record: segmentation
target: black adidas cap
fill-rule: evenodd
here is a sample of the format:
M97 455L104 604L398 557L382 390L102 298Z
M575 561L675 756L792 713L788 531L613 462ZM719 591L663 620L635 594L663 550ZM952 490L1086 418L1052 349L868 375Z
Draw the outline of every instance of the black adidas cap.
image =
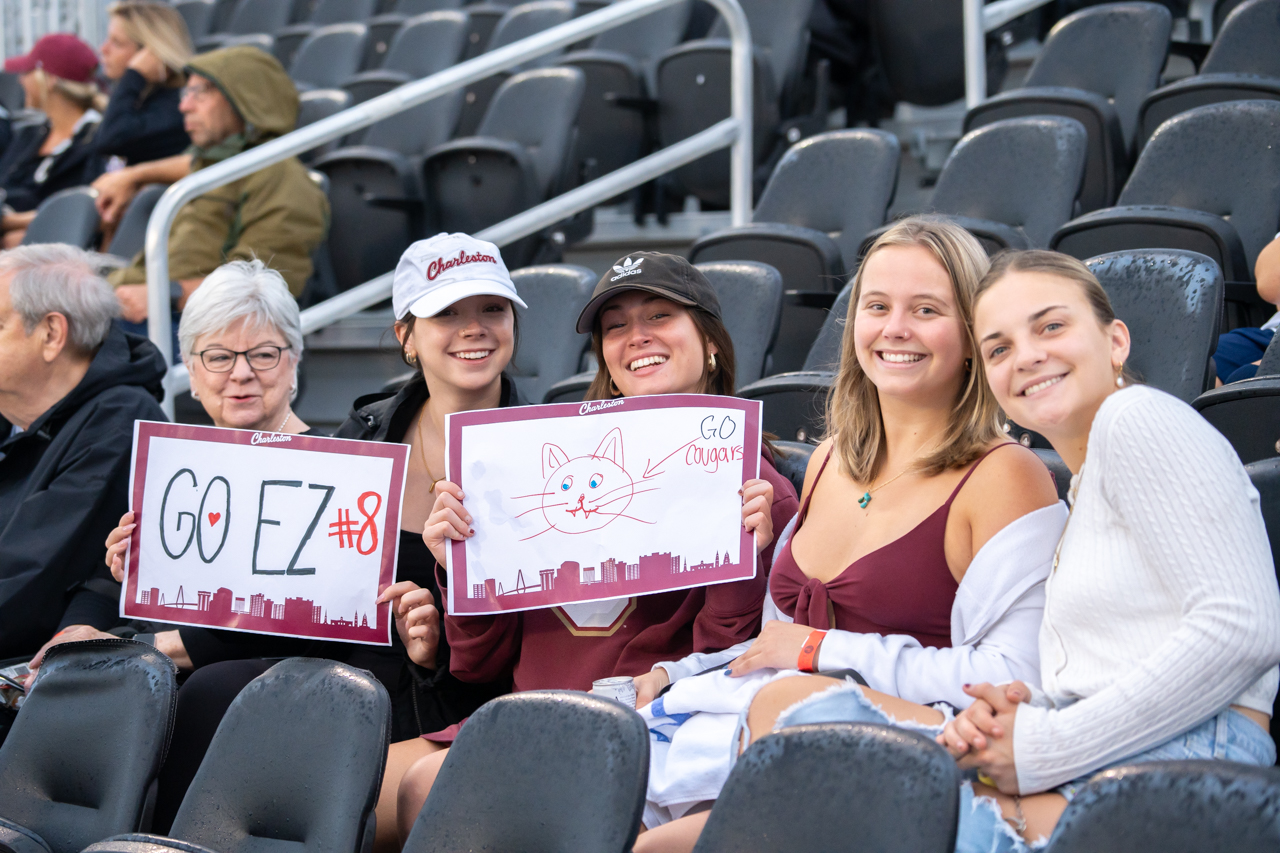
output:
M684 306L698 306L718 319L722 319L720 304L714 289L706 277L682 256L653 252L637 252L618 260L596 285L591 298L580 314L576 326L577 332L585 334L592 331L597 314L605 302L617 294L629 290L642 290L662 296Z

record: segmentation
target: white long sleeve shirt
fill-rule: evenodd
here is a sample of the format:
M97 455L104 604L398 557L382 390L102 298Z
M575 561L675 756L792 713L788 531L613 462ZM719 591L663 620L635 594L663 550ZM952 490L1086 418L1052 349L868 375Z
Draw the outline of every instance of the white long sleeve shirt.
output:
M1188 405L1154 388L1135 386L1111 394L1098 411L1089 434L1086 462L1072 484L1074 499L1056 570L1049 577L1039 643L1042 693L1017 709L1012 743L1021 792L1043 791L1171 739L1234 704L1270 714L1280 680L1280 597L1257 493L1229 443Z

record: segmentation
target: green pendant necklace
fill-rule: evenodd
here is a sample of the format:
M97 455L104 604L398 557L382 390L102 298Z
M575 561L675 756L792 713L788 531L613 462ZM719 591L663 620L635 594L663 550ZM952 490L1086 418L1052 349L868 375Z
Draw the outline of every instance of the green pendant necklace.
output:
M897 475L884 483L870 488L866 491L862 497L857 500L862 509L866 510L872 500L872 492L880 489L890 484L914 468L914 461L912 465L902 471Z

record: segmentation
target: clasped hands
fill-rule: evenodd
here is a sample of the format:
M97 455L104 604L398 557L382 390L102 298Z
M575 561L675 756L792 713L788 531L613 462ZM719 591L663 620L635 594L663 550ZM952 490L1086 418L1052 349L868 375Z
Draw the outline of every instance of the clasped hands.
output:
M976 769L1003 794L1017 795L1019 791L1013 748L1013 736L1017 705L1031 700L1031 690L1021 680L998 686L987 683L963 686L964 692L974 698L974 702L947 724L936 741L947 749L962 769Z

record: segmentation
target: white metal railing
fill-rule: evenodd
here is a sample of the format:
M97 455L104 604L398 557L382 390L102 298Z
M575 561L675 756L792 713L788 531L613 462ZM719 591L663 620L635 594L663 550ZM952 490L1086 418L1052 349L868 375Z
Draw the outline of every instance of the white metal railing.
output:
M982 0L963 0L963 5L966 108L973 108L987 98L985 34L996 29L1012 20L1045 4L1051 0L996 0L985 5Z
M620 0L604 8L414 82L196 172L172 185L160 198L149 220L145 243L148 289L148 334L170 364L173 358L167 243L174 218L184 204L203 193L492 74L673 5L684 0ZM731 219L734 226L748 224L752 202L752 47L747 20L737 0L708 0L728 23L731 41L731 117L695 135L479 232L476 236L503 246L719 149L731 147ZM302 312L303 332L310 333L390 297L392 276L389 272ZM166 375L165 411L172 417L174 395L190 387L186 367L177 364Z

